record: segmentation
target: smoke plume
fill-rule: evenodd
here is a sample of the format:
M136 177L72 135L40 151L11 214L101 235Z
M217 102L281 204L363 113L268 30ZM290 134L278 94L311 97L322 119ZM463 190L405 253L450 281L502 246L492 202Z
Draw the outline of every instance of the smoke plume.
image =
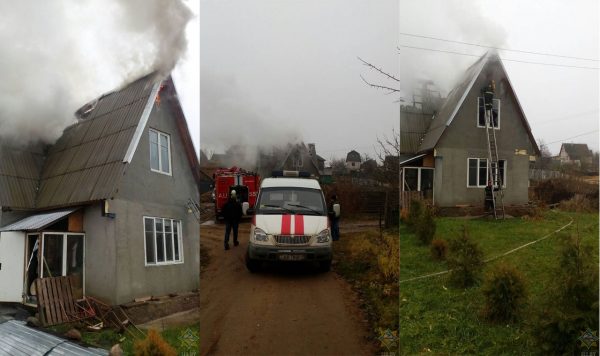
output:
M234 156L233 161L240 167L252 167L256 165L259 154L271 155L280 148L301 142L303 137L298 130L298 126L286 117L278 117L265 106L257 106L248 98L253 93L242 93L234 78L216 74L212 71L201 68L201 106L200 110L201 124L200 142L202 150L206 153L227 153Z
M186 49L185 27L193 14L182 1L138 0L30 1L0 2L0 40L2 47L0 60L0 141L22 144L37 142L51 143L60 136L65 127L75 122L74 113L82 105L106 92L125 85L143 75L155 71L164 76L170 72Z
M401 32L409 33L457 41L482 44L490 46L501 47L505 44L507 37L506 31L492 18L487 17L483 12L478 2L460 0L448 1L424 0L426 1L400 2L400 20ZM401 88L404 99L409 105L413 92L420 87L419 80L433 80L444 96L454 87L468 66L476 61L477 57L400 47ZM487 49L465 45L400 35L399 40L401 45L420 47L471 54L479 56L484 54Z

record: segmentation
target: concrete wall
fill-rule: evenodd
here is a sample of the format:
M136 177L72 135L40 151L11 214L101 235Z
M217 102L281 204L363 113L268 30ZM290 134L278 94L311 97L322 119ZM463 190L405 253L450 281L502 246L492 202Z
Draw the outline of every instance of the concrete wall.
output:
M505 75L499 66L488 66L483 71L471 89L454 119L442 136L435 151L436 170L435 175L435 202L437 206L446 207L465 204L474 205L484 205L484 188L467 188L468 163L467 158L487 158L488 154L487 147L486 129L477 127L478 104L477 99L480 94L480 90L493 79L496 83L496 98L501 99L500 120L500 129L496 131L498 151L498 159L507 161L507 168L506 187L504 191L504 205L528 203L528 181L529 155L535 155L534 149L521 118L515 97ZM515 150L526 150L526 155L516 153Z
M136 297L151 295L164 295L169 293L196 290L199 285L199 224L192 213L187 212L187 202L189 198L199 201L199 193L174 120L171 115L168 105L164 104L154 108L131 163L126 170L115 199L110 201L111 211L116 214L115 220L116 228L115 240L116 244L116 276L115 301L120 304L129 301ZM143 216L148 216L170 218L182 221L184 263L164 266L145 266L144 236ZM150 171L149 140L148 127L171 135L171 154L172 176Z
M116 247L116 220L108 217L102 216L102 210L101 203L97 203L84 208L83 226L85 234L85 289L86 295L97 297L108 302L115 303L117 294L116 291L116 282L118 278L116 266L116 260L117 256Z

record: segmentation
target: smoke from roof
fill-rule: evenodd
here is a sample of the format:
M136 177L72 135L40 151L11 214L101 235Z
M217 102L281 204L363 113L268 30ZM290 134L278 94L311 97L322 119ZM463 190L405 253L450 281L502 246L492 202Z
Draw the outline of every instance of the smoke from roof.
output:
M464 42L482 44L498 47L505 45L507 38L506 32L501 25L483 14L480 3L468 1L442 1L427 0L416 2L400 2L400 32L408 33ZM471 54L477 56L483 55L488 49L435 40L401 35L400 40L401 95L408 105L412 101L412 93L421 86L420 80L433 80L437 88L445 95L454 87L468 66L476 61L477 57L402 47L402 45Z
M299 126L287 117L277 117L265 106L257 106L250 98L253 93L242 93L234 77L218 75L211 71L201 69L201 105L200 109L201 125L200 140L202 149L206 154L224 152L234 157L234 163L244 168L256 166L259 154L272 155L274 151L285 147L289 144L295 144L302 141L302 135L299 130Z
M182 1L138 0L90 0L82 2L76 0L39 2L39 1L0 2L0 11L3 15L0 24L0 39L3 49L0 59L0 141L16 144L27 144L39 141L51 143L60 136L65 127L75 122L74 112L84 104L106 92L125 85L143 75L155 71L164 76L168 75L186 49L185 27L193 14Z

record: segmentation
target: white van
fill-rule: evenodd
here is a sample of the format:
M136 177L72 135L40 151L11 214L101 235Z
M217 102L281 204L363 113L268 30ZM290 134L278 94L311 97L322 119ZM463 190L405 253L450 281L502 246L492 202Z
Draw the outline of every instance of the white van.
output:
M254 214L252 221L246 259L246 265L249 271L254 272L261 262L272 261L302 261L318 263L321 271L325 272L330 269L332 257L332 242L326 202L321 187L316 179L306 178L299 178L308 175L302 172L290 171L282 171L280 176L262 179L254 211L250 211L245 203L243 209L245 214ZM335 204L334 210L339 215L339 205Z

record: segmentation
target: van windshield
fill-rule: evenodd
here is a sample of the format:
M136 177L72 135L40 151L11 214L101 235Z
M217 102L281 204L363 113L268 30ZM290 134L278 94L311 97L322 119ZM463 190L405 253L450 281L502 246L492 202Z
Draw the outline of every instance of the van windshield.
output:
M275 187L271 188L262 188L260 192L256 206L256 214L284 214L321 215L326 215L326 211L324 199L321 190L306 188L284 187Z

